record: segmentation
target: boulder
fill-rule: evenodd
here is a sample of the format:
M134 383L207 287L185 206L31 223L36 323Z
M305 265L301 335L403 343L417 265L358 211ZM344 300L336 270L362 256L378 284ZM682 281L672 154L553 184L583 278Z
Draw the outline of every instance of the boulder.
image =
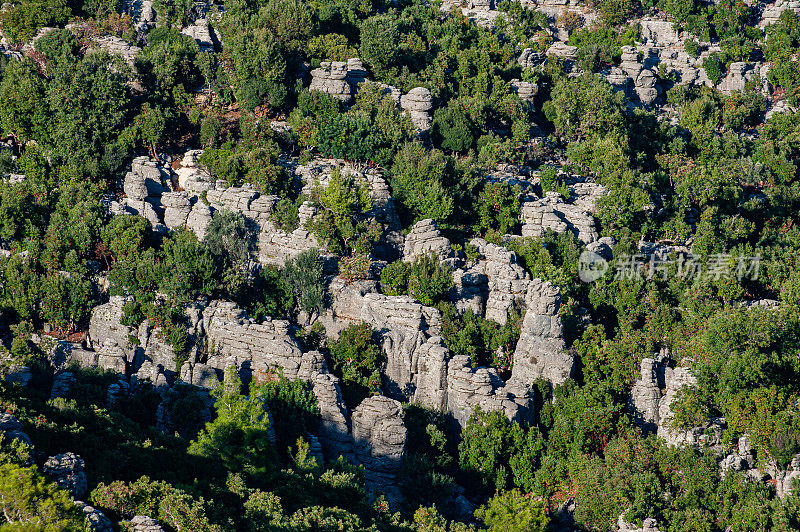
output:
M454 252L448 239L441 234L436 225L436 222L430 219L425 219L416 223L405 238L403 253L403 260L407 262L412 262L433 253L440 261L446 261L454 257Z
M386 493L390 500L399 500L399 491L394 487L397 473L402 466L407 436L407 431L402 419L403 410L400 402L384 396L373 396L366 399L355 408L352 417L352 427L355 455L357 459L364 467L367 486L370 491Z
M521 210L522 236L542 237L548 228L558 233L569 231L573 232L580 241L586 245L598 239L598 234L593 217L577 205L565 202L560 194L556 192L548 192L543 198L523 202Z
M85 472L85 462L81 457L70 452L49 457L45 462L43 466L43 472L61 487L67 490L76 498L81 498L86 493L87 487L87 478Z
M401 97L400 105L404 109L411 119L420 134L426 132L431 128L432 120L430 113L433 107L432 100L432 96L429 90L423 87L418 87L410 90L406 95Z
M521 329L520 338L516 346L510 382L526 387L532 387L537 378L543 378L556 385L564 383L573 373L574 359L566 349L563 326L559 313L560 307L560 292L559 287L535 278L529 284L526 295L526 310Z

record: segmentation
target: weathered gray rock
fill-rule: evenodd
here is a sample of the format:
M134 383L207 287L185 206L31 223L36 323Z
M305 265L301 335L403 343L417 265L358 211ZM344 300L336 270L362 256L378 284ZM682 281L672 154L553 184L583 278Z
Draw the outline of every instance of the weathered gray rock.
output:
M0 433L4 442L8 443L11 440L20 442L32 448L33 445L23 426L12 414L5 412L0 412Z
M112 296L107 303L98 306L93 309L91 314L87 342L93 349L98 350L111 339L129 355L134 351L129 345L129 336L137 334L135 329L122 324L123 312L123 307L127 300L124 296Z
M83 514L88 524L89 530L93 532L113 532L114 528L112 522L102 512L80 500L73 501L74 503Z
M133 532L164 532L164 530L155 519L145 516L136 516L131 519L129 529Z
M427 132L430 128L432 123L432 118L429 112L433 109L432 96L429 89L422 87L418 87L411 90L401 98L400 104L409 116L419 133Z
M218 35L214 28L209 23L208 19L202 18L194 21L192 24L181 30L181 33L190 37L195 40L201 52L214 52L216 47L219 46L220 40Z
M564 201L560 194L553 192L548 192L544 198L524 202L521 210L522 230L522 236L542 237L548 228L558 233L569 231L573 232L582 243L587 244L596 240L598 236L594 218L578 206Z
M526 417L530 406L530 397L527 389L505 384L498 374L496 369L483 367L472 368L469 358L465 354L452 357L448 362L447 369L447 410L461 426L465 426L475 407L480 407L484 411L502 411L508 418L521 421Z
M776 491L779 497L783 498L791 494L793 491L795 481L800 482L800 454L796 454L789 463L788 467L784 470L779 469L775 463L771 463L767 469L768 474L775 480Z
M356 458L364 466L367 486L372 492L385 492L390 500L397 500L399 494L394 486L397 473L401 467L407 438L407 432L402 419L402 403L384 396L373 396L364 400L354 411L352 417L352 431Z
M454 253L449 240L441 234L433 220L429 219L425 219L416 223L405 238L403 253L403 260L407 262L412 262L433 253L440 261L446 261L454 257Z
M758 73L754 68L754 64L743 62L730 63L726 76L718 83L718 89L726 94L730 94L736 91L741 92L745 90L746 84L758 77Z
M54 378L51 390L51 399L67 397L71 384L75 381L75 377L73 373L68 371L64 371L55 375Z
M527 273L518 263L516 254L502 247L479 238L475 238L470 243L475 246L483 257L468 271L486 276L488 297L485 306L485 318L504 325L516 307L521 307L524 302L530 282L530 277Z
M618 518L618 532L661 532L657 525L657 521L652 518L647 518L643 520L643 525L641 528L624 520L624 514Z
M94 42L98 48L110 54L120 56L128 65L133 66L135 58L142 49L131 44L116 36L110 35L105 35L95 39Z
M524 386L532 386L536 379L543 378L556 385L563 383L572 375L574 360L565 347L563 325L559 315L560 303L560 291L558 287L535 278L530 282L526 295L526 311L521 328L521 333L514 355L511 382Z
M202 200L196 202L193 206L187 217L186 224L186 228L195 233L199 240L204 240L206 229L212 218L212 213L210 207Z
M641 377L634 384L631 390L631 397L629 406L632 410L634 422L649 431L656 431L659 421L659 404L661 400L661 389L659 386L655 359L647 357L642 359L640 366Z
M112 370L123 375L127 375L127 365L129 361L128 355L117 343L115 339L108 339L98 351L97 364L98 367Z
M346 81L348 64L345 62L322 62L318 68L311 71L312 80L309 89L325 93L346 103L351 101L353 93L350 84Z
M528 68L534 68L539 65L542 61L541 55L535 52L529 48L525 48L517 60L518 63L523 69Z
M652 46L668 46L680 44L681 41L675 28L675 24L671 21L646 18L642 18L639 22L641 29L641 39L648 44Z
M76 498L81 498L86 493L87 487L87 478L85 472L85 462L81 457L70 452L49 457L43 465L43 472L61 487L69 491Z
M227 367L227 358L232 356L238 369L244 367L255 373L260 372L267 373L278 370L289 379L296 379L300 366L302 353L297 342L289 333L289 325L287 321L270 319L258 324L248 317L245 311L232 302L217 300L211 302L203 313L203 325L209 352L208 365L220 369Z
M702 446L709 447L718 445L722 438L722 432L725 426L725 420L721 418L713 418L702 426L683 429L671 426L674 415L671 407L679 395L681 388L697 386L697 381L688 367L677 367L667 376L666 391L659 404L659 425L657 435L673 446L681 445Z
M192 209L192 204L189 195L185 192L167 192L162 195L161 203L164 208L164 225L171 229L175 229L186 225L190 213Z
M538 92L538 84L517 80L515 79L510 82L510 86L520 99L527 103L531 107L533 107L535 101L535 97Z

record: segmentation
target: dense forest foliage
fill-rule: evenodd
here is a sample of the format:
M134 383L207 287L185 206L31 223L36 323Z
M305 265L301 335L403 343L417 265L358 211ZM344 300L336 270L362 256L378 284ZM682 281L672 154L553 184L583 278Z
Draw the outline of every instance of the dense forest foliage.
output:
M0 438L0 500L9 530L81 530L85 525L80 509L36 469L46 457L68 449L86 459L90 503L117 522L148 514L169 530L329 530L518 531L556 529L564 507L572 503L575 529L614 530L621 515L634 524L654 517L662 530L800 530L800 489L779 498L774 486L733 470L721 476L713 450L667 444L635 423L627 404L643 358L661 353L667 366L689 365L698 382L674 406L676 427L696 427L715 417L727 420L720 445L729 450L746 433L761 469L786 469L800 448L800 120L795 113L764 115L773 97L796 106L800 92L800 16L789 9L763 31L756 26L757 8L738 0L592 0L581 4L599 15L591 24L571 15L556 19L508 0L496 3L501 16L486 28L432 0L228 0L207 15L224 43L217 51L201 51L194 39L180 32L193 10L189 1L154 1L159 26L142 36L117 0L14 0L3 4L0 23L6 53L0 63L0 245L0 326L3 373L24 363L34 374L28 386L0 381L0 409L21 421L36 450ZM537 382L535 419L523 424L478 408L460 433L443 414L412 404L403 405L409 440L399 483L404 502L397 508L365 491L363 471L344 460L317 463L305 438L320 413L307 383L285 379L245 386L231 374L212 393L215 414L207 422L203 394L189 386L175 388L168 408L182 419L180 430L165 435L154 428L160 393L148 383L133 397L107 407L105 391L119 377L110 371L79 369L67 398L50 399L53 371L44 337L72 338L86 330L92 308L119 293L129 297L124 316L130 326L147 319L163 329L178 358L188 349L182 308L199 297L233 300L255 319L288 319L304 348L324 351L349 409L381 390L384 353L369 326L353 325L333 340L305 319L324 311L326 266L317 249L307 250L281 266L254 266L257 232L240 213L215 214L202 241L187 229L161 234L142 216L112 216L108 209L133 156L176 157L199 146L203 168L232 187L246 184L280 199L271 215L276 226L290 231L298 226L298 208L308 200L318 212L308 228L336 259L342 278L363 279L385 229L368 216L371 200L363 184L336 173L327 186L305 195L284 162L322 155L385 171L404 231L420 220L433 219L467 259L477 253L469 243L476 235L514 251L526 273L560 287L567 348L577 361L574 377L559 387ZM735 93L671 83L658 106L634 106L599 73L620 62L621 48L639 39L638 17L657 13L694 36L683 45L691 56L712 42L719 47L702 66L716 83L734 62L755 59L769 62L770 97L756 81ZM596 205L601 235L613 237L615 261L598 281L584 284L578 274L583 244L570 232L506 240L520 226L520 187L485 177L490 171L507 164L528 167L538 174L540 191L570 196L565 174L590 176L606 190ZM440 311L444 341L452 354L509 373L523 312L502 324L457 309L448 298L454 283L450 266L431 257L412 262L392 261L378 274L384 294L409 296ZM430 134L420 140L410 119L377 84L364 85L350 105L307 87L307 72L324 62L360 57L376 81L399 89L428 88L435 103ZM641 241L691 248L700 268L721 274L616 276L624 257L639 253ZM577 49L576 67L569 73L557 56L524 70L516 60L525 48L545 53L560 27ZM104 34L142 47L133 63L97 47ZM534 106L522 101L508 84L514 78L538 84ZM475 507L466 519L453 502L461 495ZM761 261L746 275L735 275L737 266L756 257ZM776 307L749 306L755 300L777 300ZM270 406L271 420L259 414L263 403Z

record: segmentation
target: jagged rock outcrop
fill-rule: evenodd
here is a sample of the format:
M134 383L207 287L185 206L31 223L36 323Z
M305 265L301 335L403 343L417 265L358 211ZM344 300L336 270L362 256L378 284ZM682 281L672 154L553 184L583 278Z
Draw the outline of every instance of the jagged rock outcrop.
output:
M190 37L195 40L201 52L213 52L220 45L220 40L215 30L209 23L208 19L202 18L194 21L193 23L181 30L181 33Z
M353 93L350 85L346 80L347 76L348 64L345 62L336 61L332 62L321 62L320 67L311 71L312 80L309 89L321 92L347 103L351 101Z
M80 500L75 500L74 502L77 508L83 513L88 525L89 530L93 532L113 532L114 528L110 519L102 512Z
M347 60L346 81L351 87L352 92L355 93L360 85L367 80L369 73L367 69L360 58L351 58Z
M432 123L430 112L433 108L431 91L421 86L410 90L406 95L401 97L400 105L406 112L417 129L420 134L429 131Z
M62 398L66 397L69 392L71 384L75 381L75 377L73 373L68 371L64 371L55 375L54 377L50 395L51 399Z
M529 48L525 48L517 60L517 62L523 69L528 68L534 68L542 63L542 58L540 54L536 52Z
M469 243L477 248L482 257L469 271L475 273L484 275L487 280L487 291L488 295L485 306L485 318L493 320L502 325L506 322L514 309L520 306L524 302L530 281L530 276L518 263L517 254L502 247L479 238L473 240Z
M655 519L649 518L644 519L642 527L633 524L626 521L623 513L618 520L618 532L661 532Z
M680 44L681 41L676 30L676 26L672 21L648 18L644 18L639 21L641 32L641 40L645 43L655 46L668 46Z
M167 192L162 195L161 199L161 203L164 208L164 215L163 220L165 225L170 229L174 229L186 226L189 214L192 210L192 204L190 196L185 192Z
M156 18L156 12L154 8L153 0L124 0L123 5L123 9L131 18L138 33L142 35L146 33L155 26Z
M412 262L425 256L432 253L441 261L447 261L455 256L449 240L441 234L437 227L436 222L430 219L426 219L418 222L411 228L410 232L406 235L403 252L403 260L407 262Z
M100 49L112 55L119 55L129 66L133 66L135 58L142 49L131 44L116 36L112 35L106 35L94 39L94 44Z
M87 487L87 478L85 472L85 462L81 457L70 452L49 457L43 465L43 472L61 487L67 490L76 498L81 498L86 493Z
M514 79L510 83L511 88L521 100L525 102L531 107L533 107L535 101L535 97L538 92L538 84Z
M526 310L521 327L521 334L514 353L511 382L531 387L537 378L543 378L556 385L564 383L571 375L575 361L566 349L563 326L559 313L560 305L560 291L558 287L535 278L529 284L526 295Z
M634 423L649 431L656 431L659 421L659 404L661 400L661 389L658 378L656 361L652 358L646 357L641 360L640 368L641 376L634 384L631 390L631 398L629 406L632 410Z
M452 357L442 340L441 317L437 309L424 306L407 296L388 296L376 293L377 287L375 281L361 281L349 284L337 278L330 285L329 291L335 295L332 308L319 319L333 337L349 323L368 322L378 334L387 357L386 378L386 391L389 396L402 401L413 401L438 411L451 413L459 423L464 424L475 406L479 405L488 410L502 409L509 417L519 419L525 416L530 405L527 386L521 384L505 385L494 370L485 368L473 369L465 357Z
M202 154L203 150L188 150L181 161L180 166L176 171L177 176L178 186L191 194L199 194L215 187L215 180L206 169L199 166L199 158Z
M127 353L117 343L113 338L109 338L97 352L97 361L96 365L102 368L112 370L123 375L127 375L127 365L129 361Z
M132 354L133 349L129 345L129 337L135 333L135 329L122 324L123 316L123 308L127 300L122 296L112 296L107 303L95 307L92 311L90 319L87 341L91 348L98 350L111 339L128 354Z
M164 530L155 519L145 516L135 516L130 521L128 529L132 532L164 532Z
M424 306L408 296L391 296L375 293L367 293L362 297L359 319L368 323L378 332L387 358L385 373L387 386L391 396L408 401L413 400L429 407L444 411L446 403L446 361L449 355L441 335L441 316L436 309Z
M200 201L195 202L187 217L186 224L186 228L195 233L199 240L203 240L205 236L206 230L208 225L211 221L212 217L212 213L211 209L204 201L200 200Z
M752 63L740 62L730 63L726 76L720 82L717 88L724 93L729 94L735 91L741 92L745 90L746 84L759 77Z
M762 10L761 17L758 27L762 29L771 24L777 22L783 12L788 9L793 10L795 13L800 14L800 0L775 0L774 2L764 5Z
M671 426L674 415L671 407L678 397L681 389L686 386L697 386L697 381L688 367L676 367L668 377L666 384L666 391L659 404L659 423L657 434L670 445L675 446L679 445L712 446L719 444L725 424L724 418L713 418L704 425L687 429L676 428Z
M278 369L289 379L296 379L300 366L302 352L297 342L289 333L289 325L286 321L269 319L261 323L257 323L246 315L245 311L232 302L219 300L211 302L203 313L203 322L209 354L208 365L223 370L227 367L227 357L234 357L237 368L266 373Z
M594 218L578 206L565 202L560 194L556 192L547 192L544 198L524 202L521 209L522 236L542 237L548 228L558 233L569 231L573 232L580 241L587 244L597 240L598 236Z
M755 468L756 464L755 454L751 446L749 436L745 434L738 439L736 447L733 448L732 452L724 457L720 462L720 471L723 476L730 471L744 471L754 479L761 480L761 473Z
M399 499L399 490L394 487L397 473L402 466L407 436L407 431L402 419L402 403L384 396L373 396L366 399L354 409L352 417L352 432L356 459L364 466L367 487L370 491L386 493L390 501Z
M465 426L476 406L480 406L483 411L501 411L509 418L521 421L527 416L530 405L530 395L526 388L507 384L503 382L495 368L480 367L475 369L471 367L469 358L465 355L459 355L451 358L448 363L447 370L447 410L461 426Z
M5 412L0 412L0 434L3 438L3 441L7 443L11 440L20 442L32 448L33 445L23 426L12 414Z
M278 197L269 195L261 195L256 191L249 187L229 187L231 188L209 190L206 197L213 210L228 210L241 213L246 217L254 221L260 225L267 221L270 212L279 199Z
M776 464L772 463L766 470L775 481L775 485L778 496L782 498L790 495L793 491L795 481L800 482L800 454L796 454L792 459L785 470L779 469Z

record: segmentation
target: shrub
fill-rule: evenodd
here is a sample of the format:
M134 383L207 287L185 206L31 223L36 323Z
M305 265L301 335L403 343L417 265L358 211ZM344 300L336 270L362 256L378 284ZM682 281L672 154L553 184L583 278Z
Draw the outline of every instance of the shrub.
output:
M371 326L366 323L349 325L339 333L339 339L329 343L330 356L333 363L333 371L342 381L342 392L348 408L353 409L365 398L380 391L381 385L381 371L385 358L380 347L378 346Z
M716 52L708 56L703 62L702 66L710 80L716 85L723 78L725 65L724 56L718 52Z
M434 254L430 254L415 261L412 266L409 274L408 293L424 305L431 306L446 297L453 284L452 271L449 266L440 262Z
M320 310L322 306L324 289L322 278L323 262L318 249L312 248L302 252L293 258L287 258L284 270L284 275L287 283L294 293L298 307L305 312L312 313Z

